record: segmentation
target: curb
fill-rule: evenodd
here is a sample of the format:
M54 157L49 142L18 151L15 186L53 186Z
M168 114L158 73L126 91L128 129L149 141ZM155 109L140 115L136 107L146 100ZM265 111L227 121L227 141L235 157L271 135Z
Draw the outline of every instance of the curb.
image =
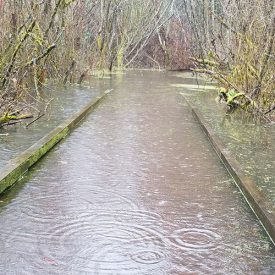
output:
M17 182L28 170L31 167L49 151L59 142L64 138L87 116L89 112L93 110L99 103L109 92L108 90L99 96L93 99L83 108L78 112L58 126L48 134L42 138L37 142L17 157L13 159L6 165L0 170L0 194Z
M198 121L200 126L206 135L218 156L223 163L225 167L233 178L237 187L239 188L245 199L256 216L259 220L273 243L275 245L275 214L272 210L273 207L264 193L260 191L255 182L251 177L246 176L240 168L240 164L230 153L226 148L225 144L221 141L219 137L214 133L209 124L205 120L199 110L198 110L187 100L185 96L181 94L186 102L189 106L195 119Z

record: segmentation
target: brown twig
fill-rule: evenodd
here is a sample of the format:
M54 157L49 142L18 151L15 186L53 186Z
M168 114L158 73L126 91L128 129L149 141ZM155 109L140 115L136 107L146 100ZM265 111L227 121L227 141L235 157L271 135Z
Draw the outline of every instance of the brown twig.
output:
M40 115L35 119L29 123L25 126L27 128L34 123L44 116L45 116L45 113L44 113Z

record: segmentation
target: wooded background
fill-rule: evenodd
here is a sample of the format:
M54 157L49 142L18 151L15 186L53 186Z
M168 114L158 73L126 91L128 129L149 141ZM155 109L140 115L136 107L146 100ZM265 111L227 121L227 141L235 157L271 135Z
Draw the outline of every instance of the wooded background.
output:
M23 118L21 112L30 102L26 99L39 97L41 88L45 83L46 79L57 78L65 84L71 82L81 84L91 69L104 70L124 69L129 67L142 68L190 69L208 74L220 84L220 97L233 109L240 107L257 116L269 116L275 108L274 100L275 78L274 74L275 62L275 29L274 0L133 0L99 0L95 1L81 0L18 0L8 1L0 0L0 124L6 123L11 119Z

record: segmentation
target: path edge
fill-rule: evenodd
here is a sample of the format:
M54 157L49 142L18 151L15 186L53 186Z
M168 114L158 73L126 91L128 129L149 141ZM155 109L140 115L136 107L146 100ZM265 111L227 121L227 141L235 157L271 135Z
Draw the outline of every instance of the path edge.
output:
M221 140L214 132L209 124L204 118L200 111L190 103L186 97L182 94L181 94L191 110L192 114L199 124L203 131L206 135L211 144L219 158L222 162L227 170L233 178L236 185L239 189L250 207L264 228L274 245L275 245L275 213L271 211L272 207L268 200L263 192L259 190L254 180L246 175L244 173L240 168L241 167L239 163L235 158L226 148L225 144Z
M84 107L51 131L46 135L18 156L10 160L0 171L0 195L22 178L25 173L56 145L70 133L74 130L79 123L95 108L109 92L108 89L107 91L98 96L94 98Z

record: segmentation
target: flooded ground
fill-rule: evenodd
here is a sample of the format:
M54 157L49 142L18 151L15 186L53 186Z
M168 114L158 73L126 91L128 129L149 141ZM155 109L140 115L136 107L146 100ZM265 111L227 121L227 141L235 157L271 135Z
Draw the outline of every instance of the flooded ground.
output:
M0 199L0 274L157 274L274 274L275 266L275 252L273 246L263 231L261 226L248 207L210 145L176 88L171 88L168 84L175 79L161 72L133 72L113 78L114 90L85 121L85 122L36 165L26 177ZM183 79L186 84L194 80Z
M253 122L251 119L241 114L233 114L226 117L224 106L214 101L217 96L217 90L213 90L205 80L201 79L198 81L201 85L199 89L197 85L185 85L183 79L189 74L177 74L177 81L173 85L186 96L191 103L199 109L216 134L220 137L228 149L240 163L243 171L248 175L253 177L259 189L263 191L270 200L275 209L275 124L261 124ZM207 89L204 89L205 85Z
M27 128L21 125L10 126L0 130L0 169L11 159L28 148L51 130L53 129L66 119L86 105L88 101L99 94L99 91L103 91L109 87L109 79L101 79L93 78L90 82L86 82L83 87L78 86L66 87L59 85L52 84L43 90L42 94L44 102L51 102L48 105L47 111L44 117L43 117L26 129ZM48 104L45 103L44 106ZM54 100L50 99L54 98Z

